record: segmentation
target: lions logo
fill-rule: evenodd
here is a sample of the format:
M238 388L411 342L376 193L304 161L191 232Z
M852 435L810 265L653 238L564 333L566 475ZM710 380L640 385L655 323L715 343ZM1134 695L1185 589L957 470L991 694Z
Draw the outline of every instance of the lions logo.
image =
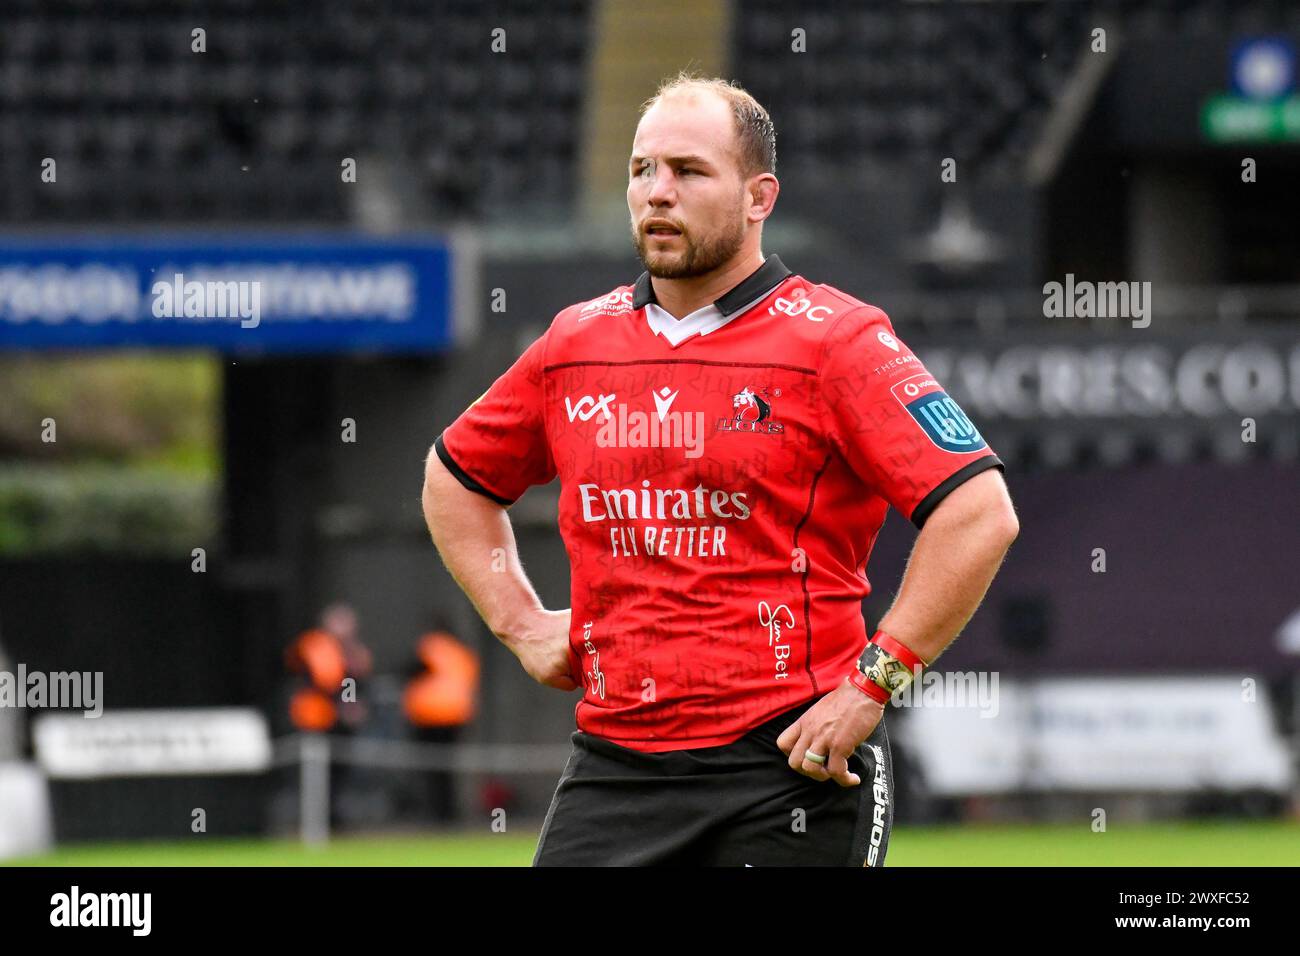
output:
M769 393L767 388L761 388L762 395L758 394L752 386L746 386L733 396L733 417L720 416L716 422L716 427L719 432L742 432L778 435L784 432L784 424L772 418L773 411L769 395L780 397L782 389L776 388Z
M734 420L738 422L761 422L771 418L771 405L761 397L755 394L751 387L746 386L742 391L733 396Z

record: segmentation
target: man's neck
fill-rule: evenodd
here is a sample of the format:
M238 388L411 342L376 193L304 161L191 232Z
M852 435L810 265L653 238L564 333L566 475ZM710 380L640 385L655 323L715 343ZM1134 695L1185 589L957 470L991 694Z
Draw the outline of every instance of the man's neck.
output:
M764 257L759 249L752 255L739 255L728 264L706 275L685 279L662 279L651 277L655 298L660 308L679 320L715 301L740 283L764 264Z

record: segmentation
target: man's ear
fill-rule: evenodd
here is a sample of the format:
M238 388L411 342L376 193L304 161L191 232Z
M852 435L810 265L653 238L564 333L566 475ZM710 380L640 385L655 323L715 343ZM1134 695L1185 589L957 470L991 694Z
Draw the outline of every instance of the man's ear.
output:
M751 204L751 209L758 206L762 211L762 215L754 221L762 221L769 217L772 213L779 190L779 182L773 174L759 174L751 179L747 187L747 191Z

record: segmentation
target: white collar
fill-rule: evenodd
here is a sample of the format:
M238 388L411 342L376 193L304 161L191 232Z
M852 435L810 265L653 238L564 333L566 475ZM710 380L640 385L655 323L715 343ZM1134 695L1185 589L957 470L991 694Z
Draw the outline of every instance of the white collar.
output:
M713 302L680 319L676 318L652 301L644 306L647 324L656 335L661 335L675 348L697 334L703 336L724 326L733 320L745 314L773 290L769 289L750 302L729 314L723 314Z

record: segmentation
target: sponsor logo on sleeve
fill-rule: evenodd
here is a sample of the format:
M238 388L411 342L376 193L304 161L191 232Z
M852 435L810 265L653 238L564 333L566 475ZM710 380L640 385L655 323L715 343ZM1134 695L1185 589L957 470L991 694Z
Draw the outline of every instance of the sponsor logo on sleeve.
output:
M893 385L891 391L935 445L945 451L956 453L972 452L985 448L987 444L974 425L959 406L943 390L937 381L925 373L919 373Z
M876 375L887 372L892 376L908 371L916 371L906 367L918 363L916 356L889 331L882 329L877 329L875 337L879 344L894 354L882 353L873 349L873 355L879 363L872 369Z
M813 305L810 297L801 289L794 289L788 298L783 296L778 296L767 310L769 315L774 315L778 312L794 317L802 316L814 322L821 322L835 315L835 310L823 305Z
M609 316L631 312L633 296L630 290L616 290L604 296L586 303L580 310L576 322L580 323L597 316L605 315Z

